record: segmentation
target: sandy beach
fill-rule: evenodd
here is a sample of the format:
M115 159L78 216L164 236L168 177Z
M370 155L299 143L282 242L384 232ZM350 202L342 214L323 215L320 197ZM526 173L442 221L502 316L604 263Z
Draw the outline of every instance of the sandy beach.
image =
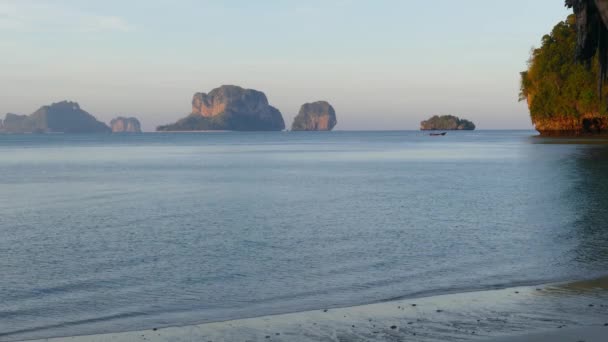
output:
M346 308L329 309L179 327L156 328L149 330L72 337L45 339L52 342L73 341L95 342L116 341L489 341L584 341L588 342L603 341L608 333L608 278L589 281L531 287L522 287L485 291L451 294L422 298L401 300Z

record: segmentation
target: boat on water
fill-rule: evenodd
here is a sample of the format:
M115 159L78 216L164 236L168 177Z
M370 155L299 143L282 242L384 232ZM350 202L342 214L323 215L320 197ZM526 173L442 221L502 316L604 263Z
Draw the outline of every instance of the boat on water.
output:
M446 132L442 132L440 133L431 133L428 135L433 136L444 136L448 133Z

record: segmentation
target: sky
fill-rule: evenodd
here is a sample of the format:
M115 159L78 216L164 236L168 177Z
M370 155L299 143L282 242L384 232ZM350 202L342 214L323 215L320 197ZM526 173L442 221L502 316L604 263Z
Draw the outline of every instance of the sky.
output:
M137 116L145 130L153 130L157 125L170 123L190 113L192 95L196 92L207 92L223 84L233 84L264 91L272 105L280 109L288 127L303 103L326 99L336 108L339 130L418 129L420 121L436 114L454 114L474 121L480 129L532 129L526 104L518 101L520 71L525 70L530 51L553 26L569 14L561 0L366 0L225 0L45 0L0 0L0 113L30 114L43 105L70 99L103 122L119 115Z

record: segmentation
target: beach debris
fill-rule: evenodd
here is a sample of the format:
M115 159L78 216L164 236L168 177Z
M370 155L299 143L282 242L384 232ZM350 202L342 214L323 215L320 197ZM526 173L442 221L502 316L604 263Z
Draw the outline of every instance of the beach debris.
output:
M396 325L392 325L390 328L393 330L397 329L397 326Z

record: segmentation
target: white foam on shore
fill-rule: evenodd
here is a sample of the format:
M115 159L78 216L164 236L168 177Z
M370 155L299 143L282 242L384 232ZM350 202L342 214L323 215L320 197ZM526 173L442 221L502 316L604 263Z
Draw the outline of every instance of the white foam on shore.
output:
M196 325L127 332L36 340L53 342L76 341L90 342L155 341L399 341L403 340L420 341L474 341L495 340L508 335L513 340L526 341L525 336L560 336L559 331L567 331L572 335L588 333L586 341L594 341L594 336L602 336L602 330L608 336L608 305L608 294L605 288L559 286L528 287L445 295L416 299L401 300L339 309L320 310ZM541 335L527 335L536 332ZM522 333L526 335L514 338Z

